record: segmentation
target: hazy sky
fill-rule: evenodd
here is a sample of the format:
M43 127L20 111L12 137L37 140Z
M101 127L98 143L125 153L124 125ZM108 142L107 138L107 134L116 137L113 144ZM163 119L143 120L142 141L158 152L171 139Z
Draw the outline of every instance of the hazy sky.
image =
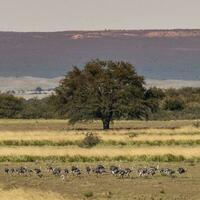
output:
M69 30L83 30L116 29L160 29L169 28L167 29L176 28L200 28L200 0L0 0L0 31L46 31Z

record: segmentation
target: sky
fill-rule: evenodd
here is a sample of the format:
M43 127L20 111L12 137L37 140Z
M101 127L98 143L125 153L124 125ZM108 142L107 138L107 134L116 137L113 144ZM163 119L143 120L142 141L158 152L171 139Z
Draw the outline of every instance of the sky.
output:
M116 29L170 29L179 28L196 29L200 28L200 0L0 0L0 31L51 31L74 30L93 30Z

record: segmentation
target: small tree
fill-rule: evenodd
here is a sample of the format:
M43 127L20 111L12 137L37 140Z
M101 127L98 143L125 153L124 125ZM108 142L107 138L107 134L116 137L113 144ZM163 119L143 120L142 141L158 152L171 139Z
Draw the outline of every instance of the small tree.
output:
M42 94L40 93L44 90L42 88L38 86L39 87L36 87L35 91L40 94Z
M144 94L145 90L143 86L144 84L144 78L136 74L135 68L131 64L124 62L103 61L96 59L98 60L93 60L87 63L82 71L76 67L71 71L66 74L65 78L61 81L59 86L56 90L56 95L60 109L63 111L70 120L70 122L74 122L82 120L87 120L100 119L103 124L103 129L109 129L111 120L123 118L139 118L145 115Z

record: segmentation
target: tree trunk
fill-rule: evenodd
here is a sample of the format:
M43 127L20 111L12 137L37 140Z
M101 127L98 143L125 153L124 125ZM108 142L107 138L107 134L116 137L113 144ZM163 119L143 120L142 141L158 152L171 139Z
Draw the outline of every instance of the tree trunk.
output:
M110 127L110 119L106 119L102 120L103 122L103 128L104 130L108 130Z

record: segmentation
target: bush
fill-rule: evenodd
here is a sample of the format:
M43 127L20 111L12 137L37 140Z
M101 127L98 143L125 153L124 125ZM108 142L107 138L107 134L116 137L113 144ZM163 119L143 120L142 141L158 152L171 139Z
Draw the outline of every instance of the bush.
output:
M81 143L78 145L81 147L92 148L90 147L96 146L99 142L100 144L100 140L98 136L93 135L93 133L87 133L86 137L85 137Z
M84 196L88 198L93 196L93 192L92 191L88 191L84 193Z
M165 194L165 191L163 189L159 192L162 194Z
M163 99L165 96L165 94L163 90L159 88L153 87L154 88L149 88L145 93L145 99L153 99L151 98L158 99Z
M23 109L23 99L21 98L14 97L13 95L5 94L0 93L0 118L19 118L20 113Z
M178 98L169 98L164 101L164 105L163 106L164 110L168 110L172 111L179 110L183 110L185 106L184 101L182 99Z
M50 97L46 97L48 98L39 99L33 98L35 99L30 99L25 101L23 106L23 110L21 114L23 119L38 119L43 118L45 119L58 118L57 115L57 114L53 106L50 101Z

